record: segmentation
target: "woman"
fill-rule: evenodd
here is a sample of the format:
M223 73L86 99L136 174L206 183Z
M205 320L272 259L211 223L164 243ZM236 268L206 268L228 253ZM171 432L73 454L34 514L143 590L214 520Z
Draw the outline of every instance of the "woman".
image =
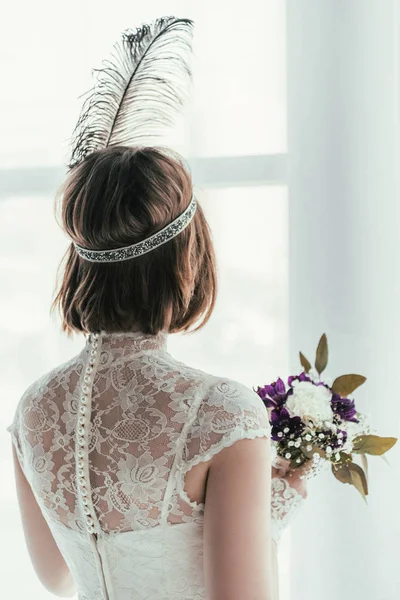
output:
M191 179L179 158L160 149L116 147L92 153L72 171L64 186L61 209L63 227L73 241L68 252L64 274L55 303L62 310L64 331L84 333L87 337L83 351L36 381L21 398L12 428L18 496L28 548L38 576L48 589L59 596L72 595L77 588L81 600L144 598L161 599L275 599L276 570L271 567L270 476L271 475L268 414L259 396L239 383L205 373L178 362L167 351L167 334L203 326L211 315L217 293L214 253L209 230L200 205L194 200ZM299 476L278 480L273 489L274 521L284 518L299 498L293 489L299 486ZM122 261L113 250L101 253L101 262L92 262L82 248L91 250L133 248L135 253L144 251L137 245L161 230L169 237L172 222L173 238L151 243L151 250ZM282 508L282 489L292 497ZM190 208L191 212L183 221L173 222Z
M208 321L214 307L217 286L213 246L205 217L193 194L191 178L178 155L138 143L144 128L166 123L182 98L177 76L189 73L182 53L189 45L191 21L167 18L125 36L118 50L119 64L107 63L98 90L85 105L80 119L71 167L61 194L61 225L72 241L54 306L60 308L64 332L85 334L86 342L80 353L37 380L22 396L11 427L18 495L27 544L37 574L49 591L64 597L78 592L79 600L200 600L247 599L276 600L276 565L271 537L276 541L305 491L298 474L273 471L272 487L268 414L259 396L239 383L196 370L174 359L167 351L168 334L198 329Z

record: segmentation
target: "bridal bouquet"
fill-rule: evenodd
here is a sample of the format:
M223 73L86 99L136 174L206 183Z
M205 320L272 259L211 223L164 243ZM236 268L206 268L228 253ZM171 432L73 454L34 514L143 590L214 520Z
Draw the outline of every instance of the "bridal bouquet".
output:
M353 485L365 500L368 493L368 470L367 455L383 455L396 444L397 438L385 438L372 434L368 417L357 411L352 393L366 381L365 377L355 374L341 375L333 381L321 377L328 364L328 345L325 333L321 338L318 346L314 368L300 351L300 360L303 370L299 375L289 376L286 386L282 379L255 390L262 399L269 413L269 418L272 429L272 439L275 443L278 456L289 460L292 468L300 467L309 460L313 461L313 468L316 473L324 464L331 463L333 475L341 482ZM357 456L361 464L356 463Z

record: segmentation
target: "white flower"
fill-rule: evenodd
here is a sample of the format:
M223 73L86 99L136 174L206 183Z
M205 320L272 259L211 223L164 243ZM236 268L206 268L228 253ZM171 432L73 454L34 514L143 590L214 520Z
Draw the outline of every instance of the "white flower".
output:
M287 399L286 407L292 416L300 416L303 421L312 420L314 424L320 424L324 421L331 422L333 417L331 405L331 392L324 386L317 386L309 382L294 381L293 394Z
M307 374L309 378L313 381L319 382L320 380L320 376L318 372L315 368L311 368Z
M342 423L341 428L347 432L347 438L346 442L342 447L343 451L351 452L352 451L354 439L360 435L364 434L369 432L366 426L365 421L364 423L361 418L359 423L351 422L346 422Z

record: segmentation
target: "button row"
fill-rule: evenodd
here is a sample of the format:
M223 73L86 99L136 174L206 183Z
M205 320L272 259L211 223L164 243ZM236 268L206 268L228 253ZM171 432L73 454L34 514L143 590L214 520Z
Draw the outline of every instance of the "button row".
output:
M86 476L88 469L86 462L88 458L87 438L89 424L87 423L88 409L90 386L92 382L93 370L98 350L98 334L92 334L92 341L88 364L85 370L79 404L79 413L77 433L77 443L78 447L77 454L77 481L78 491L83 505L83 509L86 519L86 528L89 533L95 533L95 524L94 515L90 507L89 496L90 482Z

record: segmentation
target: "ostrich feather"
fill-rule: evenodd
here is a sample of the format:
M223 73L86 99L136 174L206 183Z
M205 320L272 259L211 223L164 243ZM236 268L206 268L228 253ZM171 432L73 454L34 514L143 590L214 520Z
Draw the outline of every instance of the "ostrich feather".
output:
M150 24L145 24L136 30L127 30L122 33L122 39L115 44L111 58L102 63L102 68L93 71L95 82L93 88L86 93L82 110L72 136L72 150L69 166L70 170L92 152L108 146L119 145L131 146L148 144L163 133L171 125L184 104L188 94L191 72L189 61L192 49L193 22L188 19L178 19L174 17L161 18Z

